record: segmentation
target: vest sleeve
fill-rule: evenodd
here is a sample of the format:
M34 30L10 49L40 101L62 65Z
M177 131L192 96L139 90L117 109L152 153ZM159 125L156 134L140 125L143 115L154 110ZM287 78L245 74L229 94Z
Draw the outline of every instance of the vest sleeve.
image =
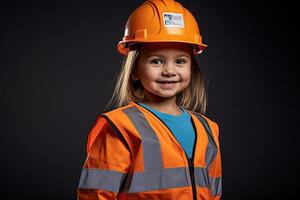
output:
M127 147L116 132L105 118L99 116L89 132L86 148L87 156L82 169L79 183L77 191L77 200L108 200L117 199L118 192L122 189L128 171L131 163L130 153Z

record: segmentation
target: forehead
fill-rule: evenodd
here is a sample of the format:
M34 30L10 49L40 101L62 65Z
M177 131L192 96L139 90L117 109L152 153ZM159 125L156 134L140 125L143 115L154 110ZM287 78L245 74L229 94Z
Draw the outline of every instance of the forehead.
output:
M162 42L164 43L143 43L141 46L140 53L141 55L145 55L154 53L163 54L184 54L191 55L192 51L192 46L184 43L166 42Z

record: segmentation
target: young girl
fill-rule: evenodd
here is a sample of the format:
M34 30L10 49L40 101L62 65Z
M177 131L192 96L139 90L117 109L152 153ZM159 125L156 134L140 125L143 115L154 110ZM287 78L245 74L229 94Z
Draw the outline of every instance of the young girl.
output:
M180 4L172 0L147 0L132 13L127 22L124 37L117 47L118 51L125 56L125 61L118 78L111 102L116 108L98 116L96 121L89 133L86 150L87 157L82 170L77 195L79 200L104 199L193 200L221 199L221 162L218 135L218 125L204 115L206 106L206 95L203 75L195 60L194 56L200 53L206 47L202 41L197 23L191 13Z

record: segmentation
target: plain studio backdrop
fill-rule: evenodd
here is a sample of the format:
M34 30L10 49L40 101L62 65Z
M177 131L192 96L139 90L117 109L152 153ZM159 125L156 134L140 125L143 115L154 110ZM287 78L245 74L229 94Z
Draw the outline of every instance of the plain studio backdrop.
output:
M114 1L102 1L20 1L1 1L0 9L1 41L0 95L1 109L0 161L1 185L0 199L75 199L81 168L85 159L85 147L87 135L97 116L102 112L112 93L114 77L120 68L122 57L116 50L116 45L123 36L124 26L129 15L143 0ZM297 77L296 68L296 26L295 14L287 1L253 1L179 0L193 13L199 24L204 42L209 46L197 59L208 81L208 109L206 115L219 124L223 166L223 199L288 199L293 194L298 194L296 182L299 174L296 164L298 157L299 99L296 84Z

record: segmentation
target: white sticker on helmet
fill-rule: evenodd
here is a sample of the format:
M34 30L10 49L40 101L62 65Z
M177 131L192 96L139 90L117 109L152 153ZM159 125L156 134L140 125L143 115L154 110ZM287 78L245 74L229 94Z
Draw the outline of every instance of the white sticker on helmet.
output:
M183 15L178 13L163 13L164 26L167 27L175 27L184 28L184 24Z

